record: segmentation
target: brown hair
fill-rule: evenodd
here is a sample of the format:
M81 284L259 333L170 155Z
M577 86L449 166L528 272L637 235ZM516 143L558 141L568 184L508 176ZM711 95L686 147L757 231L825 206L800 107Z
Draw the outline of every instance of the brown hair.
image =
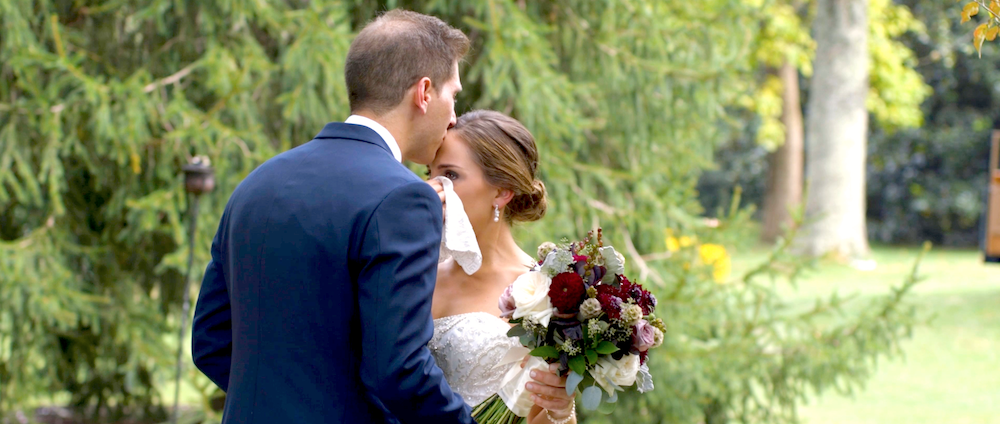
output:
M483 171L486 181L494 186L513 191L514 196L506 207L505 219L509 222L518 221L527 222L539 220L545 215L547 205L545 184L536 178L538 163L538 150L533 136L520 122L499 112L484 110L477 110L461 115L452 130L469 146L474 159Z
M347 86L351 111L369 109L378 114L385 113L399 104L408 89L423 77L429 77L433 86L438 87L453 76L453 66L469 51L470 41L460 30L454 28L437 18L406 10L397 9L386 12L364 27L351 44L345 64L345 81Z

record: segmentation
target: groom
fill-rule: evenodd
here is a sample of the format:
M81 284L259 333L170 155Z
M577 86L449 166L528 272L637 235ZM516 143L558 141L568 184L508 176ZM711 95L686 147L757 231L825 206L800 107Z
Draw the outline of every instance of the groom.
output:
M227 393L223 423L472 423L467 405L450 389L425 345L432 336L431 302L441 236L442 204L434 190L401 164L401 160L430 164L449 127L455 123L454 98L461 89L457 64L469 49L467 36L436 18L394 9L367 25L352 42L344 68L352 115L343 123L328 123L312 141L277 156L258 167L235 189L222 216L196 308L192 334L195 365Z

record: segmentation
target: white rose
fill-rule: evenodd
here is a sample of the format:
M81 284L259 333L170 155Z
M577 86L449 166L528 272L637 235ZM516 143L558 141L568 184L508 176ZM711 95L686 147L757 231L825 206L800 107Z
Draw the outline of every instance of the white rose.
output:
M551 279L541 272L529 272L520 276L513 282L511 294L514 300L516 309L513 314L513 318L526 318L547 327L554 310L548 295L551 283Z
M623 388L629 387L635 384L637 375L640 368L640 359L638 355L633 355L629 354L624 356L619 360L615 360L609 356L600 358L596 364L594 369L590 371L592 375L595 379L609 394L613 394L614 390L613 384Z
M624 269L625 258L622 254L617 252L612 246L607 246L599 249L600 252L604 260L607 271L604 280L613 280L615 275L623 275L625 270Z

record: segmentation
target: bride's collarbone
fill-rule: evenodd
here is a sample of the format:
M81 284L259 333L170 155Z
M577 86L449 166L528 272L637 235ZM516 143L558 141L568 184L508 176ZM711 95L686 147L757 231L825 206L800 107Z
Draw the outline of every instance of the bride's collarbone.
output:
M481 269L472 275L468 275L459 267L454 267L439 277L439 283L443 282L447 284L465 288L474 288L478 290L487 289L493 287L504 288L511 283L519 276L525 272L519 268L511 266L506 267L486 269Z
M481 270L472 275L467 275L460 268L455 272L440 273L435 293L436 311L435 316L440 317L475 312L485 312L494 315L498 315L497 301L504 290L516 277L508 275L509 273L496 270Z
M493 272L485 272L482 270L473 275L467 275L460 268L455 272L450 272L439 280L439 284L444 283L449 289L463 291L470 290L479 291L490 288L495 285L499 285L498 278L500 277L499 273Z

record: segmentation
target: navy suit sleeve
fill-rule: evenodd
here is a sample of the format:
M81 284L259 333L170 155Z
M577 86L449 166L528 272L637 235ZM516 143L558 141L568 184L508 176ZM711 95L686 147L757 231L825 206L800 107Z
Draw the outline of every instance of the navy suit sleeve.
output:
M232 353L232 339L233 341L230 301L224 273L224 258L221 252L222 243L225 238L224 231L225 216L224 216L212 244L211 251L212 259L206 269L196 306L192 332L192 354L195 365L219 387L224 391L228 390Z
M442 212L440 201L431 187L422 182L413 182L397 188L386 197L376 209L367 226L359 255L362 267L358 281L358 293L362 330L362 345L361 378L364 385L381 404L403 423L473 423L468 406L451 390L426 346L433 334L431 303L435 283L441 236Z

